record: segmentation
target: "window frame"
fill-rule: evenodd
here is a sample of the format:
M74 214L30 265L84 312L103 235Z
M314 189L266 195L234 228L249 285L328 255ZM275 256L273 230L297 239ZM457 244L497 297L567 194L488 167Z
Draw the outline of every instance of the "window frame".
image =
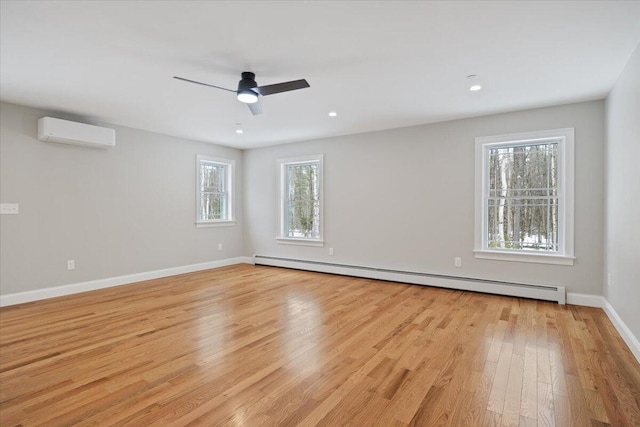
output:
M324 180L324 158L323 154L277 159L279 175L278 181L279 189L279 198L278 217L279 221L278 234L276 240L278 244L283 244L309 246L324 246L324 217L323 213L324 199L323 193L324 189L323 178ZM319 195L318 199L319 205L319 238L310 238L292 237L286 236L286 213L287 175L286 170L289 165L311 164L312 163L318 163L318 179Z
M236 225L235 214L235 160L210 156L204 155L196 155L196 228L231 226ZM222 165L226 167L226 218L217 220L205 220L200 218L201 202L201 167L202 163L212 163Z
M562 265L572 266L575 260L574 251L574 175L575 171L574 160L574 128L557 129L482 137L475 138L475 215L474 252L475 258L482 259ZM546 140L558 140L558 251L554 253L544 252L522 249L497 249L488 247L488 204L489 170L489 152L490 148L517 146L540 143Z

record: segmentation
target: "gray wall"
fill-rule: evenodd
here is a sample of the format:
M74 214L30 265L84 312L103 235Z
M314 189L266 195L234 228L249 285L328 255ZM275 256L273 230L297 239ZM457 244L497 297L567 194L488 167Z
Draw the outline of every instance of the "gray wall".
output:
M39 142L36 138L36 119L44 115L78 119L8 104L0 104L1 202L20 202L21 215L0 215L1 293L5 294L252 254L271 255L472 277L567 286L569 292L602 294L603 260L603 209L604 101L596 101L399 129L241 151L117 126L117 147L107 151ZM566 127L576 127L576 261L573 267L473 259L474 215L474 137ZM325 154L325 248L277 245L277 158L320 153ZM239 222L235 227L195 229L195 157L198 153L235 159L237 163L237 214ZM76 271L66 271L66 259L76 259ZM463 268L453 268L453 257L463 257ZM335 248L335 256L328 256L329 247ZM224 251L217 251L217 243L223 243Z
M254 254L285 257L490 279L566 286L568 292L602 295L603 255L603 209L604 101L588 102L377 132L249 150L245 151L245 247L248 255ZM574 127L576 132L575 249L576 260L574 267L474 259L474 137L560 128ZM324 182L325 248L277 245L278 201L276 158L324 153ZM456 255L463 258L463 268L454 268L453 262ZM335 248L335 256L328 256L329 248Z
M640 338L640 45L635 51L606 101L606 122L607 132L606 155L606 220L605 297L630 329L636 338Z
M118 126L108 126L116 129L116 148L104 150L41 142L37 140L37 119L46 115L74 120L79 118L3 103L0 107L0 193L2 203L19 203L20 215L0 215L0 291L3 295L61 285L241 256L243 252L242 206L243 172L242 151ZM195 229L195 171L196 153L235 159L237 186L236 209L239 224L233 227ZM66 262L69 258L76 260L76 271L67 271ZM217 251L217 243L223 243L223 251Z

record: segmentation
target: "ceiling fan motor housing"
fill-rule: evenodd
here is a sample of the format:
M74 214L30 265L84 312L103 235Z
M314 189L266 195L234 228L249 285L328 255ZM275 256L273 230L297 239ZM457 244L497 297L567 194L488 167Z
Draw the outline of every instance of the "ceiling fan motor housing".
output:
M255 80L255 74L251 72L242 72L242 75L241 73L242 78L239 82L238 87L238 92L244 91L246 90L250 90L253 88L257 87L257 84Z

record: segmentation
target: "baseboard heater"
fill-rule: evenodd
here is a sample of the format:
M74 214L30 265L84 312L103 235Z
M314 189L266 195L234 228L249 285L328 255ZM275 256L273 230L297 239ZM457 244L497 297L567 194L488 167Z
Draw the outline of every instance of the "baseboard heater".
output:
M358 277L413 284L510 296L552 301L562 305L566 304L566 291L564 286L537 285L443 275L418 272L406 271L315 261L258 255L254 255L254 264L259 265L272 266Z

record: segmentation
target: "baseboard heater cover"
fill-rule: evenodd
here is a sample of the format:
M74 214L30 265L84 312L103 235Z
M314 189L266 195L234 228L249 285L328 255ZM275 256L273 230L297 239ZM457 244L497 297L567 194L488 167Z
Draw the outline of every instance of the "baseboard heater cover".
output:
M381 280L446 288L527 298L550 301L554 301L562 305L566 304L566 290L564 286L537 285L471 278L407 271L315 261L259 255L254 255L254 265L261 265L296 269Z

